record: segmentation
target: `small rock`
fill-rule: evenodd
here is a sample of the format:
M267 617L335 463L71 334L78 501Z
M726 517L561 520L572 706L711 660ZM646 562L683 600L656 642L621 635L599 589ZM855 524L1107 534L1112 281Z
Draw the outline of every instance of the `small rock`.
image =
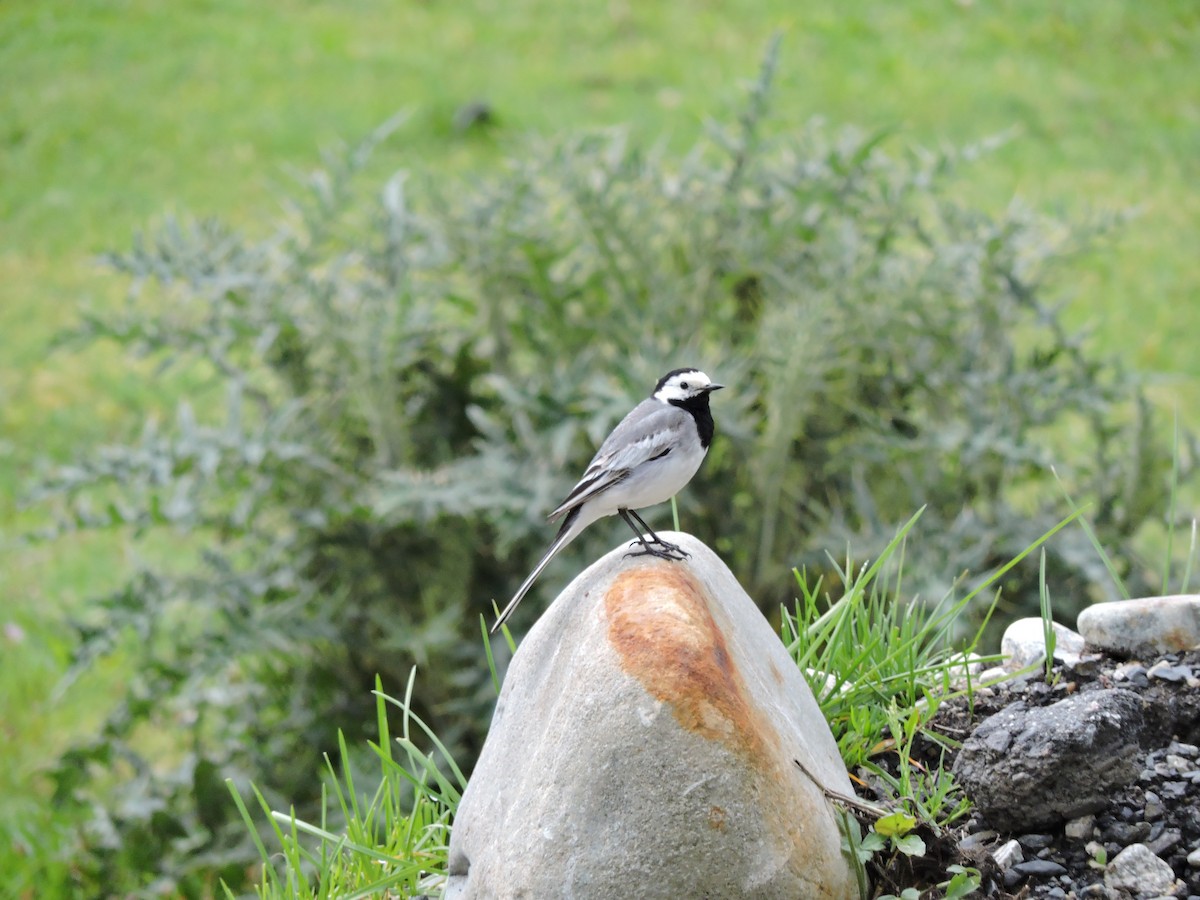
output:
M1149 836L1152 827L1146 822L1127 823L1122 822L1114 824L1104 831L1105 838L1123 846L1141 842Z
M1099 603L1086 608L1079 614L1077 622L1078 631L1090 645L1111 651L1149 659L1165 653L1188 650L1200 645L1200 594L1155 597Z
M1187 793L1187 783L1182 781L1168 781L1158 785L1159 792L1164 799L1170 801L1175 801L1183 799Z
M1143 665L1136 662L1129 662L1120 665L1113 670L1112 677L1115 681L1129 681L1137 685L1144 686L1149 682L1146 676L1147 668Z
M1157 679L1175 683L1184 682L1193 674L1189 667L1169 664L1164 661L1160 661L1151 667L1146 673L1148 679Z
M981 817L977 815L972 815L967 822L966 829L967 833L972 834L983 831L988 831L987 825Z
M1200 846L1198 846L1189 853L1186 858L1188 865L1194 868L1200 868Z
M1168 753L1191 759L1195 759L1200 753L1200 748L1195 745L1172 740L1167 749Z
M1036 859L1019 863L1013 866L1013 870L1024 878L1033 876L1044 878L1065 874L1067 870L1062 864L1049 860Z
M984 669L984 664L981 657L977 654L971 653L960 659L953 661L948 671L951 678L951 683L958 689L964 689L969 685L974 686L980 682L980 674Z
M1172 828L1164 828L1160 834L1148 841L1146 845L1153 853L1161 858L1170 852L1177 845L1182 841L1182 834L1178 829Z
M821 699L835 693L844 694L850 690L851 685L841 680L835 675L811 668L806 668L805 673L807 680L815 695Z
M993 830L986 829L971 833L958 842L959 850L968 851L982 847L996 838L999 835Z
M1010 868L1014 865L1023 861L1024 855L1020 844L1015 838L1008 841L993 851L992 856L999 868L1003 870Z
M1164 810L1161 800L1157 794L1149 790L1145 792L1145 802L1144 815L1147 821L1152 822L1162 817Z
M1132 844L1120 852L1108 865L1105 875L1105 883L1109 888L1128 891L1138 898L1150 898L1174 893L1177 886L1172 868L1143 844Z
M1168 753L1164 761L1169 770L1177 774L1189 772L1193 767L1190 761L1180 756L1174 754Z
M1006 628L1001 641L1001 653L1005 658L1004 667L1011 671L1038 664L1045 659L1045 631L1042 618L1026 617L1015 621ZM1051 624L1055 637L1054 659L1074 667L1080 660L1086 644L1083 637L1074 631L1056 622Z
M1021 835L1018 839L1022 846L1027 849L1036 851L1048 847L1054 840L1053 836L1048 834L1031 834Z
M977 683L988 685L1015 680L1011 671L1003 666L996 666L983 671L978 676Z
M1094 834L1096 817L1089 814L1071 820L1066 823L1064 831L1067 837L1076 840L1081 840L1089 838Z

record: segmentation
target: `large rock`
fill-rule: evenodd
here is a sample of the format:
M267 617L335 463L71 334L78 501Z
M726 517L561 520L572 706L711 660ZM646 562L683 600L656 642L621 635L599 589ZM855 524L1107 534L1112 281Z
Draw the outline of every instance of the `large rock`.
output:
M510 665L485 745L458 809L450 841L448 900L524 898L857 898L856 879L842 854L834 806L794 760L833 791L852 793L838 750L804 679L763 617L715 553L687 534L664 534L692 554L689 560L673 563L647 557L625 558L626 547L606 555L568 586L525 638Z
M1098 603L1081 610L1077 622L1078 630L1090 645L1118 654L1150 659L1165 653L1178 652L1200 647L1200 594L1153 597Z
M1104 689L1073 695L1049 706L1031 709L1020 701L985 719L962 745L952 771L987 822L993 827L1017 834L1103 810L1115 790L1136 780L1141 760L1139 738L1145 724L1142 701L1136 693L1120 689Z

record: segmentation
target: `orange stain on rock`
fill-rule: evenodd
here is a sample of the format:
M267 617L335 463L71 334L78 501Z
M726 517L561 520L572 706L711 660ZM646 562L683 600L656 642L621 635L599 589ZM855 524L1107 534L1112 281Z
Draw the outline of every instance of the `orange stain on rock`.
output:
M743 676L732 658L724 636L710 613L711 596L683 565L648 564L618 574L603 597L608 621L608 639L618 656L620 666L652 696L664 703L682 728L706 740L717 741L746 761L751 776L745 787L759 806L762 819L788 852L788 867L797 873L822 870L815 858L827 859L827 866L841 866L837 844L823 844L810 837L810 823L795 815L801 793L806 794L809 805L825 803L814 783L799 774L789 755L782 753L780 735L773 722L751 704ZM734 826L729 810L712 805L707 811L707 827L722 832ZM831 884L813 883L804 897L849 896L847 885L835 888ZM771 664L770 676L782 683L782 674Z
M708 815L708 823L710 828L721 831L725 830L728 817L727 811L721 807L715 805L710 807Z
M705 589L682 566L654 565L627 570L617 577L606 593L605 606L609 623L609 642L619 656L622 669L639 681L649 694L668 705L682 728L711 740L717 740L760 766L776 754L764 752L764 742L776 743L775 732L750 706L740 673L731 658L724 637L710 613Z

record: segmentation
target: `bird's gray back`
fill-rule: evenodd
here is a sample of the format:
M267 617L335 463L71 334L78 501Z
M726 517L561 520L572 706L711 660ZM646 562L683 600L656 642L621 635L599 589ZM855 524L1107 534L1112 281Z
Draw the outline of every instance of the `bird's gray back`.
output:
M688 412L653 398L648 398L640 403L624 417L600 446L589 465L588 470L607 458L617 456L623 448L641 445L656 434L667 433L681 428L687 424Z

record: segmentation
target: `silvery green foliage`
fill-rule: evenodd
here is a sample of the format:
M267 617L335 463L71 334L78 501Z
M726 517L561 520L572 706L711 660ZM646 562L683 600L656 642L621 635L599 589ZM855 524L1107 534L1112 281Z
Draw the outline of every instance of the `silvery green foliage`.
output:
M250 238L218 223L169 219L110 261L132 286L125 311L87 319L76 338L111 340L211 384L169 424L150 422L137 442L82 452L76 464L47 472L33 491L62 527L176 528L200 554L192 568L142 572L78 623L80 668L134 633L135 675L101 733L60 762L59 799L91 802L95 772L135 773L98 811L83 877L112 885L133 868L187 887L253 856L226 800L211 789L215 777L251 778L286 804L313 798L320 754L334 749L336 730L370 729L374 674L395 688L414 663L422 670L418 710L462 760L478 749L494 694L478 647L479 617L507 597L552 536L544 520L610 428L668 367L697 364L731 387L714 400L719 435L706 465L681 498L681 525L716 548L766 610L791 597L791 565L825 566L825 551L872 555L920 505L928 507L906 559L906 585L936 600L965 572L979 577L1026 547L1066 512L1049 467L1055 466L1076 502L1093 501L1093 527L1134 585L1143 572L1128 550L1148 517L1163 512L1169 459L1134 383L1064 327L1053 301L1061 263L1093 236L1043 219L1017 204L994 216L953 201L953 173L985 148L889 151L881 137L813 125L799 133L767 136L762 129L769 62L743 119L682 155L632 145L623 133L577 134L524 146L493 172L467 180L396 174L374 189L361 174L371 149L397 122L307 176L299 198L266 238ZM1056 540L1048 553L1060 609L1110 587L1103 566L1082 535ZM518 628L585 563L627 536L619 523L593 527L549 569ZM185 734L190 753L168 771L138 746L143 725ZM1010 602L1037 607L1036 571L1012 580Z

